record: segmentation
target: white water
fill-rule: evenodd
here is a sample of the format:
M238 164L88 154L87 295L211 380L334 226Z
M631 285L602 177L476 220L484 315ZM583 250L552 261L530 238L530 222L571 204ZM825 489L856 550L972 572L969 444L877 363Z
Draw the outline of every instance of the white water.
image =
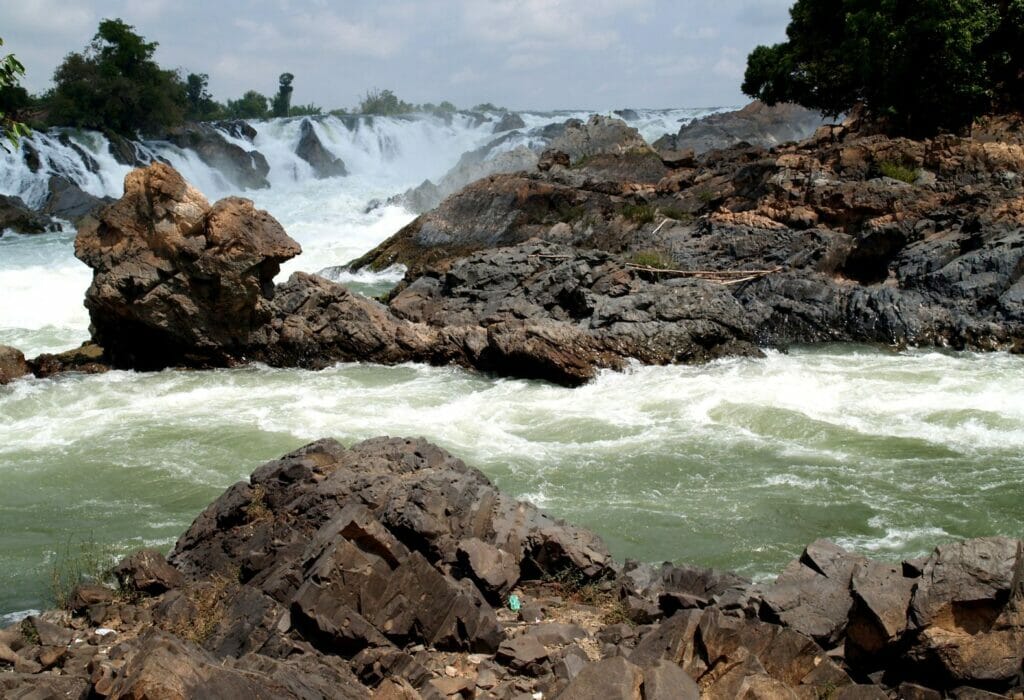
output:
M575 391L528 381L498 380L454 369L344 365L317 373L256 367L214 372L113 373L17 382L0 390L0 613L45 605L45 582L58 545L75 532L121 552L144 545L168 547L207 502L263 462L318 437L333 436L347 442L381 434L426 436L480 467L503 488L604 534L617 555L737 568L757 576L776 571L808 541L824 535L861 551L913 556L950 537L1024 534L1020 497L1024 468L1024 357L918 352L899 354L864 348L829 347L697 367L642 368L605 375ZM276 216L306 251L285 269L319 270L360 255L413 218L398 207L363 212L367 204L443 174L467 151L492 140L493 123L475 124L466 116L449 124L440 119L376 119L351 130L335 118L316 124L320 139L349 166L350 176L312 181L307 166L293 155L299 121L258 123L256 145L271 163L270 189L242 193ZM73 232L0 238L0 343L21 347L28 355L66 349L88 338L88 319L81 302L90 272L72 256ZM101 136L74 135L101 165L99 174L73 168L72 150L50 137L36 137L46 161L92 194L117 196L127 168L114 163ZM212 198L234 193L223 178L188 153L165 144L147 144ZM37 202L47 174L32 176L15 156L3 156L0 190ZM696 110L640 111L637 123L652 139ZM523 114L528 128L588 114ZM372 286L382 277L369 275L353 281Z

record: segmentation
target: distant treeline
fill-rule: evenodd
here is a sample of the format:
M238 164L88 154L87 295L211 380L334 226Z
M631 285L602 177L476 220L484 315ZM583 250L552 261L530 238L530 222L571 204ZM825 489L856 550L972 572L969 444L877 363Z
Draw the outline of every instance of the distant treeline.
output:
M291 101L295 76L287 72L280 74L277 93L270 97L251 89L237 99L218 102L209 92L207 74L164 69L152 59L158 43L148 42L121 19L105 19L100 22L96 35L83 52L70 52L54 72L54 87L40 95L31 95L14 80L0 81L0 113L38 128L61 126L107 130L126 136L158 134L188 121L208 121L226 119L256 119L323 114L325 110L315 104L293 105ZM458 110L451 102L412 104L399 99L391 90L368 90L353 113L391 115L415 112L451 113ZM478 111L506 111L488 103L472 108ZM333 109L331 114L346 114L349 110Z

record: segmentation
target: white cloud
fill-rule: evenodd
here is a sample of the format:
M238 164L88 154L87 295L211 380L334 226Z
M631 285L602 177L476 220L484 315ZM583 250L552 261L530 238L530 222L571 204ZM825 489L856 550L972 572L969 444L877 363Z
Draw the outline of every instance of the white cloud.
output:
M50 34L74 35L94 29L97 23L96 14L81 3L62 0L32 0L31 2L15 1L5 3L3 29L5 35L15 34L21 31L44 31Z

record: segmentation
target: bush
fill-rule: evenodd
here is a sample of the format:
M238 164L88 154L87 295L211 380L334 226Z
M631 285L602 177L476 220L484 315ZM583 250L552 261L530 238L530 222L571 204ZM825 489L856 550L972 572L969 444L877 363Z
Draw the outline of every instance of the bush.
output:
M365 94L358 108L358 113L369 115L380 115L384 116L410 113L414 111L414 105L402 101L390 90L382 90L372 89Z
M893 132L922 136L944 130L957 131L967 127L978 116L994 108L1021 109L1024 102L1024 0L978 0L898 2L894 0L798 0L791 10L786 43L758 47L750 54L742 90L766 103L793 102L836 116L862 103L869 115L888 125Z
M653 222L655 217L654 209L649 205L644 204L638 205L632 204L628 204L622 207L621 213L627 219L638 224L644 224Z
M69 536L62 549L57 551L50 572L50 595L54 604L60 609L66 609L71 599L72 593L77 586L84 583L104 583L110 581L113 557L110 551L100 546L91 538L75 542L74 536Z
M669 256L660 251L652 250L637 251L631 258L630 261L633 265L661 270L671 269L675 269L675 261Z
M15 114L30 104L30 99L26 90L17 84L25 71L24 67L11 53L0 59L0 138L8 140L16 149L20 136L27 135L29 131L26 125L12 118L10 114ZM7 146L0 141L0 147L7 151ZM2 39L0 39L0 46L4 45Z
M890 161L886 161L879 164L879 170L883 176L908 183L912 184L918 179L919 173L916 169Z
M54 73L55 86L50 97L50 118L51 124L96 129L108 129L122 135L133 136L138 132L157 133L167 127L183 122L186 108L186 87L176 72L162 69L151 59L158 43L147 42L120 19L106 19L100 22L96 35L83 53L70 53Z
M226 114L229 119L263 119L269 117L269 101L267 97L253 90L249 90L239 100L228 100L226 108Z

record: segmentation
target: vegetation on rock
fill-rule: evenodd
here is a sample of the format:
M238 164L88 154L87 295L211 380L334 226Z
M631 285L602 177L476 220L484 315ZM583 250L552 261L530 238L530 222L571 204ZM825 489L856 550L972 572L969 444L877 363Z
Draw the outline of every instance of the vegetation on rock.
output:
M28 96L26 91L18 85L19 80L25 71L24 67L12 53L0 59L0 137L9 141L13 146L17 147L19 137L29 133L28 127L10 116L10 112L15 112L28 104ZM0 147L7 148L0 140ZM0 39L0 47L4 41Z

